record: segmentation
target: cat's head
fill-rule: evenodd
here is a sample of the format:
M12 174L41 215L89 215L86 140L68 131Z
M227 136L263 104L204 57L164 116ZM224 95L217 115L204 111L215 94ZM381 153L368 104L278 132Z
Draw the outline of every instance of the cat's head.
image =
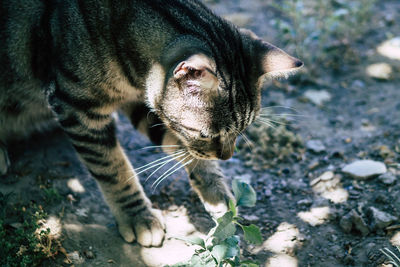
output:
M214 55L205 45L195 45L195 41L185 41L168 52L169 57L163 67L155 65L152 70L153 78L149 74L147 100L150 105L164 123L175 135L190 154L195 158L208 159L228 159L233 155L236 138L248 125L254 121L260 109L262 83L264 76L277 77L286 76L300 68L304 64L299 60L290 56L280 49L259 39L251 31L241 31L241 48L230 51L221 51L219 57ZM156 81L156 75L160 76L164 80Z

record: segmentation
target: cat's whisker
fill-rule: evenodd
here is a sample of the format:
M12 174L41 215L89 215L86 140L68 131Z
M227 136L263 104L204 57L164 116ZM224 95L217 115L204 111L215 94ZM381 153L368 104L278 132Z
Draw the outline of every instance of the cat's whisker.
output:
M156 146L149 146L141 148L142 149L147 149L162 148L169 148L182 147L179 145L158 145Z
M271 123L267 121L262 120L261 118L257 118L256 122L262 123L274 129L276 129L276 127Z
M162 165L156 169L156 170L152 172L149 177L146 178L146 181L155 173L160 169L170 162L174 160L176 160L183 156L184 156L188 153L186 152L182 153L184 154L172 155L165 157L161 158L166 160L161 162L160 162L149 167L136 173L135 173L130 177L126 180L128 181L132 179L136 176L144 172L157 166ZM161 160L160 158L159 160Z
M167 161L163 164L160 166L155 170L146 178L145 182L147 182L150 177L154 175L157 171L164 167L165 165L174 160L178 160L179 158L184 156L187 155L188 152L187 152L183 154L175 157Z
M292 107L277 105L274 106L262 107L261 110L272 110L278 108L293 110L293 111L298 112L298 110Z
M157 185L165 178L171 174L175 172L181 168L188 164L189 163L186 163L183 165L177 168L176 167L183 162L184 162L184 160L192 156L188 155L182 159L175 164L165 172L158 178L153 182L152 187L154 187L157 183ZM191 162L193 159L190 161Z
M288 124L282 121L275 120L268 117L262 117L262 119L267 120L271 123L274 123L280 125L286 125Z
M177 171L181 169L192 162L193 162L194 159L190 159L189 161L183 164L166 175L160 180L155 184L154 189L155 190L161 182L165 180L168 177ZM182 161L183 163L183 160Z
M136 168L136 171L141 170L144 168L146 168L146 169L150 166L151 169L151 166L158 166L158 162L162 161L169 158L173 157L177 155L185 153L185 151L183 150L179 150L181 151L178 151L174 153L163 157L153 161L143 166Z

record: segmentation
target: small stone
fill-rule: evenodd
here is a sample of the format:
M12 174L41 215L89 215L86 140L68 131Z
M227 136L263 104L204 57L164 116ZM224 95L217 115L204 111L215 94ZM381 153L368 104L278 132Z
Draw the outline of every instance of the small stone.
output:
M400 36L399 36L386 41L379 46L377 50L381 55L394 59L400 60Z
M373 207L369 207L367 214L368 214L372 221L373 228L377 230L379 229L383 229L390 225L392 223L398 219L394 216L390 214L377 209L378 208Z
M387 172L387 169L384 163L376 161L368 160L358 160L354 162L343 167L342 171L347 174L359 179L367 179Z
M368 76L369 76L376 79L383 80L388 80L391 78L392 72L392 68L389 64L385 63L375 63L377 64L372 64L367 67L366 71Z
M394 184L395 183L397 179L395 175L390 172L388 172L383 174L378 177L379 181L383 183L383 184L390 185Z
M352 220L351 215L349 212L348 214L342 217L339 224L340 224L340 226L343 230L344 232L349 233L351 232L352 228Z
M315 153L322 153L326 151L326 148L323 143L319 140L308 140L306 144L307 149Z
M328 91L324 90L318 90L320 91L314 90L308 90L304 93L304 97L309 100L313 103L318 106L322 106L324 103L325 102L330 101L332 97L330 93Z
M72 252L67 254L68 259L74 264L83 264L85 260L84 259L79 253L78 251L74 251Z
M369 233L369 229L363 218L354 210L351 211L351 216L354 227L357 230L364 236L365 236Z
M326 181L330 180L334 178L334 173L332 171L329 171L325 172L320 176L319 177L322 181Z
M85 250L83 253L86 258L89 259L94 259L95 257L94 253L90 250Z
M243 218L247 221L251 223L254 223L259 221L261 219L258 216L254 215L242 215Z
M312 204L312 200L310 199L301 199L303 200L299 200L297 203L298 206L305 207L310 207Z

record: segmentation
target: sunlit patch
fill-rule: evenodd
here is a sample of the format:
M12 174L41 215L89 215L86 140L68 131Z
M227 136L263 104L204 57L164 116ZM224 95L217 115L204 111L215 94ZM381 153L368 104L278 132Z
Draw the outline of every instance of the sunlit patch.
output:
M172 207L168 210L163 212L163 216L165 220L166 228L166 237L162 247L158 248L141 248L141 256L146 265L151 266L163 266L169 264L170 266L179 262L187 262L199 247L186 244L182 239L187 238L190 236L194 236L203 237L204 235L196 231L195 227L190 221L185 207L181 206L177 207Z
M49 216L49 218L45 220L41 220L37 223L40 227L36 230L36 234L40 234L43 230L45 233L48 229L50 230L49 235L50 238L55 239L59 238L61 235L62 230L62 226L59 218L58 218L54 216Z
M305 212L299 212L298 215L302 220L308 223L312 226L315 226L323 224L329 217L330 213L330 211L329 207L315 207L317 208L313 208L309 211Z
M377 51L382 55L391 59L400 60L400 37L395 37L384 42L377 47Z
M292 224L286 222L282 222L278 227L275 233L270 237L263 243L262 247L267 250L279 254L292 254L295 247L300 245L301 234L296 226Z
M400 231L397 231L392 237L390 240L391 244L394 246L400 246Z
M330 200L335 203L342 203L347 201L349 195L347 191L342 186L339 176L330 171L327 171L317 178L311 181L310 184L314 192L321 195L323 197Z
M285 254L278 254L268 259L267 264L266 262L265 267L296 267L298 266L298 262L296 258Z
M68 180L67 185L73 192L78 193L84 193L85 191L84 187L82 185L78 179L77 178L73 178Z

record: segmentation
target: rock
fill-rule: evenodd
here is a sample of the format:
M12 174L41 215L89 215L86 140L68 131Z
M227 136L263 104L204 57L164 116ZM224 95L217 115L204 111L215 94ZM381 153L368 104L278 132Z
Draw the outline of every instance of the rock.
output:
M383 183L383 184L390 185L394 184L395 183L397 178L396 177L393 173L389 172L383 174L378 177L379 181Z
M357 230L364 236L365 236L369 233L369 229L363 218L354 210L351 211L351 216L354 227Z
M85 250L83 253L86 258L89 259L94 259L95 257L94 253L90 250Z
M68 259L74 264L83 264L85 262L84 258L80 255L78 251L74 251L72 252L67 254Z
M308 90L304 93L304 97L309 100L313 103L318 106L321 106L326 102L330 100L331 100L331 95L328 91L324 90L318 90L320 91L314 90Z
M317 153L322 153L326 151L326 147L324 145L320 140L308 140L306 144L306 148L312 152Z
M398 219L394 216L390 214L377 209L378 208L373 207L369 207L368 212L367 210L367 215L371 218L372 222L372 227L377 230L379 229L383 229L390 225L392 223Z
M353 228L357 230L364 236L366 236L369 232L368 226L367 225L364 220L355 210L352 210L344 216L342 218L340 221L340 225L343 230L347 233L351 232Z
M345 173L359 179L367 179L387 172L387 169L384 163L376 161L368 160L358 160L354 162L343 167L342 170Z
M312 204L313 203L311 199L304 199L297 201L297 205L301 207L310 207Z
M391 77L393 70L392 72L392 68L389 64L385 63L375 63L377 64L372 64L367 67L366 71L367 75L373 78L381 80L389 80Z
M324 172L321 176L317 177L323 181L326 181L330 180L334 178L334 173L331 171L326 171L328 172Z
M343 230L345 232L349 234L352 229L352 220L351 215L349 212L348 214L342 217L339 224L340 224L340 226Z
M251 223L255 223L260 221L260 218L258 216L254 215L242 215L243 218L247 221Z
M400 36L399 36L386 41L379 46L377 50L381 55L394 59L400 60Z

